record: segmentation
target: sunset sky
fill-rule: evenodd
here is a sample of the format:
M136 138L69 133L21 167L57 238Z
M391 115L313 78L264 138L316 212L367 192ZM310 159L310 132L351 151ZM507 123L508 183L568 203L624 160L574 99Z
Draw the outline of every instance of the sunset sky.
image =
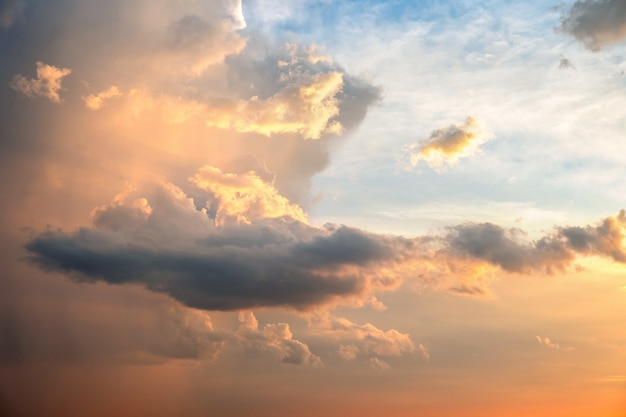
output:
M0 0L0 327L0 415L12 417L128 416L133 417L379 417L626 417L626 0L543 1L249 0Z

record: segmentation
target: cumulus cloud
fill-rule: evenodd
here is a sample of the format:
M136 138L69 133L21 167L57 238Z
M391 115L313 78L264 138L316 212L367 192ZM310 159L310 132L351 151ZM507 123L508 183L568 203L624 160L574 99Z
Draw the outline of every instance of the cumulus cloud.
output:
M42 62L37 62L37 78L33 79L28 79L21 74L15 75L10 85L15 90L30 98L39 96L48 98L52 103L60 103L61 99L58 92L62 89L62 79L71 73L71 70L66 68L60 68L46 64Z
M240 343L252 354L264 355L268 355L281 362L296 365L303 365L320 366L322 363L319 357L312 354L307 345L300 341L293 339L293 335L287 323L268 323L260 330L258 321L252 312L247 311L239 313L239 318L240 326L236 333Z
M303 223L307 223L307 217L300 207L289 202L284 196L280 195L272 185L264 181L253 171L238 175L230 173L224 173L218 168L205 165L190 180L195 186L213 194L218 201L216 209L215 220L218 225L222 225L228 221L251 224L251 219L262 218L274 218L288 216Z
M608 45L616 43L626 38L626 4L621 0L578 0L573 5L566 15L563 16L559 30L574 37L592 51L598 51Z
M233 223L218 227L205 208L197 209L193 200L177 187L166 184L157 188L152 196L142 197L132 193L126 194L109 205L94 209L94 228L83 227L74 232L53 231L45 232L29 242L27 246L34 262L45 268L69 273L77 281L102 281L119 284L132 283L143 285L153 291L167 294L189 306L209 310L231 310L265 306L279 306L305 310L321 304L359 299L370 299L366 296L375 288L395 288L401 281L399 268L414 246L409 240L381 236L342 226L322 228L310 226L291 217L287 211L279 218L256 218L250 223Z
M359 325L345 318L334 317L326 313L314 315L311 319L311 326L313 331L338 341L339 345L338 354L344 360L354 360L359 357L373 358L388 357L397 357L414 352L418 350L424 355L425 349L422 345L416 346L409 335L393 329L385 331L380 329L369 323Z
M86 106L87 107L92 110L99 110L105 105L106 101L112 98L121 96L122 94L120 90L116 86L112 86L108 89L100 92L96 94L91 94L82 98Z
M424 161L429 167L438 170L455 163L460 159L471 155L484 143L492 138L491 134L480 129L478 121L470 115L463 124L453 124L445 128L441 128L433 131L428 139L411 145L408 148L410 155L410 162L413 167L417 166L420 161Z
M207 118L207 124L225 128L232 128L241 132L256 132L268 136L277 133L297 133L308 139L318 139L324 134L337 134L342 132L342 126L337 120L331 120L339 114L339 101L336 95L341 91L343 84L343 75L339 72L331 72L323 74L317 74L299 85L290 85L266 100L261 100L256 96L246 101L239 101L231 114L224 113L216 120Z
M450 229L450 233L446 237L446 248L442 250L442 254L451 255L455 258L464 257L485 261L511 272L528 273L534 271L544 271L549 273L563 270L570 265L577 255L591 255L607 257L621 263L626 262L626 252L622 244L626 222L626 213L622 210L615 216L604 219L599 225L557 227L549 234L532 243L523 241L524 232L518 229L508 229L489 223L459 225Z
M368 106L381 97L378 89L356 78L350 76L329 58L320 55L315 48L299 47L289 43L262 61L253 60L244 53L227 61L233 84L249 86L241 91L234 88L229 92L202 97L198 95L161 92L156 93L144 85L131 90L128 103L130 113L137 115L154 112L170 123L203 122L206 126L243 133L254 133L269 137L276 135L292 135L306 139L318 139L342 134L355 126L364 116ZM266 75L259 79L259 74Z
M241 10L241 2L235 2L235 7L227 11L227 18L214 18L209 20L197 15L186 15L173 22L168 28L165 42L168 51L175 59L179 60L184 69L186 74L195 77L202 75L210 66L223 62L226 56L240 53L246 45L246 39L241 37L236 31L246 26ZM165 59L169 61L172 57L166 55Z
M284 307L301 311L331 305L364 305L375 302L374 291L394 290L406 279L464 295L489 295L490 278L500 270L521 273L564 271L579 254L609 257L623 263L626 257L622 244L626 215L623 211L595 226L558 227L537 241L526 242L522 230L507 230L491 223L458 225L450 228L447 235L409 238L373 234L345 226L316 227L306 223L302 212L252 173L227 175L206 165L191 180L216 208L197 207L195 201L179 188L166 182L150 193L130 190L120 195L110 204L93 210L93 227L83 227L73 232L47 231L32 239L26 246L31 253L30 260L45 269L63 272L78 281L141 285L155 292L167 294L187 306L207 310L234 310L261 307ZM362 344L348 343L359 347L359 351L380 355L396 355L416 348L407 336L395 331L383 332L370 325L358 326L339 319L327 325L329 331L353 335Z

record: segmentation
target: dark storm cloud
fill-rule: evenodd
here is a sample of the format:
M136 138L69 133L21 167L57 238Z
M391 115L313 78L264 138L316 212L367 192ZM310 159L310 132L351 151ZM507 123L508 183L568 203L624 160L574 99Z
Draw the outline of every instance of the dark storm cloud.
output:
M594 51L598 51L605 46L618 42L626 38L626 3L622 0L585 0L583 1L576 1L567 14L562 19L562 23L558 30L573 36L588 48Z
M191 254L174 250L159 250L134 244L111 245L112 237L106 232L82 228L78 233L68 234L60 232L43 234L29 243L27 248L37 256L33 259L44 268L79 274L74 277L81 281L101 280L111 283L140 283L155 291L167 293L188 306L210 310L230 310L266 306L289 306L301 309L326 301L334 296L347 296L360 293L366 284L357 276L325 277L301 265L310 265L312 257L324 261L317 253L308 251L306 246L296 249L290 245L281 244L278 249L266 244L260 247L234 246L205 246L200 254ZM331 259L318 267L328 267L335 259ZM255 234L254 227L249 227L248 233ZM331 235L327 240L331 242L336 239Z

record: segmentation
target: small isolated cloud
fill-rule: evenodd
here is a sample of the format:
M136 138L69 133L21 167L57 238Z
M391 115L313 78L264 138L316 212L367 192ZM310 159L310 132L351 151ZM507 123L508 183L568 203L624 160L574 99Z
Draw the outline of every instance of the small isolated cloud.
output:
M16 75L13 79L10 85L13 89L21 93L25 96L30 98L39 96L48 98L52 103L61 103L59 92L62 88L62 79L71 73L71 70L66 68L60 68L42 63L37 61L37 79L28 79L20 74Z
M572 62L567 58L563 56L561 56L558 68L561 69L576 69L576 68Z
M433 131L428 139L411 145L408 148L410 152L410 162L413 167L417 166L420 161L424 161L430 167L436 170L440 170L447 165L453 165L460 159L471 155L476 152L480 145L486 142L492 138L491 134L480 129L478 121L470 115L463 124L453 124L445 128L441 128Z
M240 326L236 333L240 343L246 348L249 354L268 355L281 362L290 364L320 366L322 363L318 356L312 354L307 345L300 341L293 339L293 335L288 324L285 323L267 324L260 330L258 321L252 312L239 312L239 318Z
M536 336L536 340L537 340L539 344L555 349L559 349L561 348L559 344L559 343L551 341L551 339L547 337L543 338L539 337L541 336Z
M116 86L112 86L108 89L100 92L96 94L91 94L87 96L83 97L83 101L88 108L95 111L101 109L105 105L106 101L112 98L121 96L122 94Z
M575 349L572 347L563 347L558 343L554 341L552 341L549 337L545 337L543 338L539 336L535 336L536 339L539 344L547 347L552 349L556 349L566 351L571 351Z
M574 37L592 51L598 51L608 45L624 40L626 37L626 3L622 0L585 0L581 1L576 1L567 14L562 17L561 25L557 28L562 32L570 35Z

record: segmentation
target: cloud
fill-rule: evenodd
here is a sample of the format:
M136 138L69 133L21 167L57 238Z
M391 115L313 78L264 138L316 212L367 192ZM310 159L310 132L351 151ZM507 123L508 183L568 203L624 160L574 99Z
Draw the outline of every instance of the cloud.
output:
M186 15L173 22L168 28L165 42L168 54L164 57L168 62L172 58L180 60L186 74L196 78L201 75L211 66L223 62L226 56L240 53L246 45L246 40L239 35L236 30L245 28L246 24L241 11L241 1L232 2L235 7L225 13L227 17L215 17L209 20L197 15Z
M562 346L558 343L552 340L548 337L541 338L540 336L535 336L536 339L539 344L547 347L553 349L561 350L566 351L570 351L574 350L574 347L564 347Z
M533 242L525 242L521 239L525 234L519 229L506 229L490 223L475 224L471 223L453 227L445 238L446 246L440 255L449 256L456 259L466 257L487 262L510 272L529 273L533 271L552 272L565 270L578 255L590 255L607 257L621 263L626 262L626 252L622 244L626 222L626 213L622 210L614 217L608 217L597 226L580 226L557 227L552 232Z
M52 103L60 103L61 99L58 92L62 89L62 79L71 73L71 70L66 68L59 68L39 62L37 62L37 79L28 79L21 74L15 75L10 85L15 90L30 98L39 96L48 98Z
M284 323L266 324L260 331L258 321L252 312L239 312L239 317L240 327L235 333L238 338L240 343L247 349L250 354L268 355L283 363L298 365L303 365L320 366L322 363L319 357L311 353L308 346L300 341L293 339L293 335L288 324Z
M558 68L561 69L576 69L576 68L572 62L570 60L563 56L561 56Z
M207 310L235 310L262 307L280 307L299 310L309 310L331 305L364 305L376 302L373 292L393 290L406 280L459 294L484 296L490 294L489 284L498 269L520 273L551 273L565 270L578 255L605 256L619 262L626 260L622 242L626 215L623 210L616 216L605 219L599 226L558 227L537 241L525 242L519 229L507 230L492 224L464 224L449 228L447 236L406 238L373 234L345 226L315 227L298 218L304 213L251 172L241 175L227 174L205 165L190 182L206 193L210 208L201 207L181 189L169 183L158 185L151 193L130 190L117 197L111 204L98 207L93 211L93 227L82 227L71 233L58 230L44 232L27 243L31 261L43 268L65 273L77 281L142 285L154 292L166 294L190 307ZM367 325L359 327L337 319L329 328L336 332L351 333L369 342L358 349L382 355L415 349L408 336L392 331L385 333Z
M536 336L536 341L537 339L538 343L554 349L559 349L561 348L559 344L550 340L550 338L546 337L542 339L540 336Z
M477 150L479 146L491 139L492 135L481 130L476 119L470 116L466 120L464 124L453 124L445 128L441 128L432 132L429 139L411 145L407 148L410 152L410 162L413 167L417 166L420 161L426 162L429 167L438 170L444 168L445 165L452 165L462 158L470 156Z
M259 307L285 307L302 310L325 304L370 299L367 295L375 288L390 289L398 285L404 272L399 268L413 246L410 241L402 238L389 238L342 226L338 227L317 228L293 219L288 213L278 218L250 218L250 223L227 223L222 227L217 226L206 209L196 209L193 200L177 187L166 184L158 187L152 195L141 197L132 193L125 194L111 204L94 209L94 228L83 227L74 232L53 231L45 232L29 242L27 248L32 254L32 261L44 268L64 272L78 281L102 281L118 284L140 284L153 291L167 294L188 306L209 310L232 310Z
M580 227L574 226L559 228L557 233L565 239L566 245L576 252L587 255L596 255L609 257L618 262L622 263L626 262L626 251L622 244L624 237L624 229L626 226L626 212L622 210L614 217L609 217L605 219L597 226L590 226Z
M88 108L92 110L98 110L102 108L105 104L105 102L111 98L118 97L122 95L119 89L115 86L112 86L108 89L100 92L96 94L91 94L87 96L83 97L83 101Z
M626 4L621 0L580 0L575 2L567 14L562 17L561 25L558 29L562 32L573 36L588 48L593 51L598 51L608 45L619 42L626 38Z
M197 187L212 193L219 202L217 206L215 217L216 224L222 225L227 221L233 221L250 224L251 219L264 218L275 218L287 216L307 224L307 217L300 207L289 202L284 196L280 195L272 185L264 182L253 170L241 175L223 173L220 169L206 165L189 180Z
M424 358L424 359L429 360L430 358L430 353L428 349L425 345L421 344L419 344L417 348Z
M425 349L422 345L416 346L408 334L392 329L385 331L380 329L369 323L361 325L354 323L346 318L334 317L326 313L311 316L311 327L314 332L322 335L326 338L331 338L340 342L338 353L343 360L354 360L359 357L397 357L419 350L424 355Z

